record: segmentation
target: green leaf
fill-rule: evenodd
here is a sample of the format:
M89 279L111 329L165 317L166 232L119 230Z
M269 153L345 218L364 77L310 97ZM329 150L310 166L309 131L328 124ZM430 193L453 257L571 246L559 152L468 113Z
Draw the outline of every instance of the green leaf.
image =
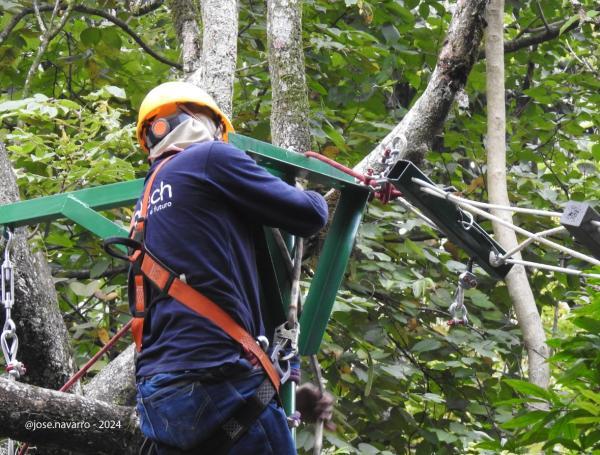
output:
M93 295L95 291L100 288L100 281L95 280L87 284L87 285L83 283L75 281L69 284L69 288L77 295L83 297L89 297Z
M91 27L83 30L80 34L80 39L82 43L86 46L93 46L100 42L101 38L101 30L95 27Z
M102 41L106 43L109 46L114 49L120 49L122 44L121 37L120 39L119 33L116 28L109 27L111 28L106 28L102 29L101 35L102 37Z
M407 367L401 364L396 364L392 365L384 365L380 368L392 376L397 379L406 379Z
M456 442L459 438L454 434L453 433L437 429L432 429L432 430L436 435L439 441L442 442L450 444Z
M419 341L411 349L412 352L419 353L436 350L441 347L441 343L437 340L430 338Z
M538 422L546 417L548 414L547 412L539 410L531 411L524 414L514 418L502 424L501 427L508 430L513 429L517 429L524 428L528 426Z
M401 37L401 36L397 28L392 24L387 24L381 27L381 31L384 37L388 43L394 43L398 42Z
M575 404L575 406L588 412L594 416L598 416L600 413L600 407L596 404L589 402L581 400L576 400L574 404Z
M439 395L432 393L426 393L422 395L425 400L437 403L445 403L445 399Z
M369 444L365 443L361 443L357 446L361 454L370 455L375 455L380 453L380 450L373 446Z
M594 401L598 404L600 405L600 394L588 389L579 389L578 392L584 396Z
M111 262L109 259L103 258L102 258L94 264L90 271L90 278L96 278L103 274L108 268Z
M486 294L475 288L465 291L465 297L469 298L473 304L481 308L487 309L491 309L497 307L494 305Z
M347 151L346 143L344 137L334 128L328 125L326 125L323 129L331 140L339 149L343 151Z
M50 233L46 238L47 243L61 246L66 247L71 247L75 244L69 237L67 233L60 233L55 231Z
M576 426L570 421L570 417L568 414L555 421L554 425L550 428L549 435L548 434L549 439L560 438L564 438L569 440L573 440L577 438L578 432Z
M579 15L574 15L568 19L560 28L559 32L559 36L563 34L572 24L579 20Z
M573 324L591 333L596 334L600 334L600 321L596 319L589 317L581 316L583 317L578 317L573 319Z
M418 279L413 282L412 287L413 295L418 298L424 296L427 290L433 288L435 285L432 279L427 277L427 278Z
M569 422L573 424L584 424L582 425L592 424L597 425L595 424L600 424L600 417L596 417L588 416L586 417L576 417L570 420Z
M109 85L102 88L105 90L111 95L116 98L122 99L126 99L126 95L125 90L119 87Z
M526 395L530 395L536 397L542 398L548 401L552 401L556 399L555 395L553 393L527 381L514 379L506 379L503 381L516 391Z

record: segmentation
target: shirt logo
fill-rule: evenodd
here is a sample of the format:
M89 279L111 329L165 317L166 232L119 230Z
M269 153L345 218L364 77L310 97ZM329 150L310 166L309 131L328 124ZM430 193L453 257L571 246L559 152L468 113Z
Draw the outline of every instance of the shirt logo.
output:
M161 179L159 186L153 190L151 194L149 200L149 216L156 212L166 209L172 206L171 200L173 196L173 192L171 184L166 184Z

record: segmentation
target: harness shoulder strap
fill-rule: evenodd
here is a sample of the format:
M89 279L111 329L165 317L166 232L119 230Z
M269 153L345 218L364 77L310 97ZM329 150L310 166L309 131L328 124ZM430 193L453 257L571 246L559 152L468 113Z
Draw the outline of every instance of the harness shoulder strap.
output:
M138 217L132 217L130 236L131 239L138 242L142 245L141 249L133 251L129 258L133 268L134 283L135 295L134 299L135 303L135 308L134 317L132 323L132 334L136 347L137 352L141 352L142 344L144 320L146 312L146 296L144 279L138 260L144 249L145 231L145 225L147 217L148 205L149 199L155 179L159 172L164 166L174 155L171 155L163 160L157 167L148 180L144 190L140 207L140 212Z

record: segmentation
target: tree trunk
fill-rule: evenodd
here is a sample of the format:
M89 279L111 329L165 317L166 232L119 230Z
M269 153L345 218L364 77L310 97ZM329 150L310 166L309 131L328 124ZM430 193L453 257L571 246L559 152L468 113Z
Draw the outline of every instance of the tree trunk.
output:
M272 96L271 131L272 143L278 146L294 150L298 152L304 152L310 149L311 141L308 119L309 115L309 108L305 72L304 56L302 45L302 2L298 0L267 0L267 35L269 51L269 69L271 78Z
M354 169L363 173L372 168L375 174L379 173L387 166L382 163L384 153L387 149L395 153L393 161L404 158L419 162L429 148L435 136L440 133L456 93L463 88L474 63L476 62L485 24L484 14L487 0L457 0L455 10L434 71L426 89L402 120Z
M505 129L505 105L503 28L504 0L491 0L487 10L486 61L487 85L487 136L486 145L489 201L494 204L510 205L507 188ZM515 264L506 279L508 289L523 336L528 355L529 381L544 388L548 386L550 372L546 360L549 354L544 329L524 267ZM499 242L507 251L519 245L514 231L494 221L493 228ZM494 215L512 223L511 212L492 210ZM516 258L522 258L519 253Z
M65 449L87 454L137 454L143 438L138 428L138 422L133 408L112 405L99 401L28 385L0 378L0 438L9 437L13 439L29 441L32 445L39 444L49 448Z
M189 77L199 68L202 54L202 37L198 22L199 14L195 7L195 3L188 0L170 0L168 4L170 10L174 28L181 48L181 59L185 76Z
M11 252L15 270L15 300L13 308L12 317L17 327L17 334L19 341L19 348L17 358L25 364L28 373L19 380L50 388L59 388L74 373L74 365L71 355L67 330L58 307L56 291L46 262L40 254L32 254L27 241L27 230L19 228L16 232L14 246ZM0 205L19 201L19 192L14 174L4 144L0 143ZM2 305L1 310L0 323L4 326L4 309Z
M232 111L233 87L237 56L238 13L236 0L201 0L201 9L203 29L202 46L202 55L201 64L195 72L187 80L199 86L208 91L224 113L231 117Z

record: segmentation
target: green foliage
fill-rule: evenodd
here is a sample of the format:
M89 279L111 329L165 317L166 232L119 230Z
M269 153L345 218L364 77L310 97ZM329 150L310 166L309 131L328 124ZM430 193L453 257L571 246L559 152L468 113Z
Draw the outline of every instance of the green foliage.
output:
M503 448L516 451L521 447L534 443L542 443L542 449L551 449L557 446L580 453L596 453L600 448L600 433L597 428L600 421L600 358L598 354L600 346L600 295L595 295L591 303L578 299L579 306L571 313L568 321L584 330L577 330L573 335L554 339L549 342L556 354L550 359L557 372L553 390L544 390L523 381L509 380L503 381L524 398L504 403L498 402L497 406L509 409L520 414L501 425L504 429L513 430L513 437ZM522 403L536 403L543 403L550 407L546 410L522 410Z
M422 454L487 453L600 453L598 425L600 410L598 285L555 273L533 271L529 276L553 348L551 390L541 390L527 382L525 353L506 287L477 270L480 285L466 294L470 326L450 328L446 323L458 276L468 259L464 253L400 206L370 204L320 355L329 389L339 398L335 413L337 431L326 434L326 453L411 453ZM155 85L180 75L147 54L123 31L99 17L76 13L50 45L32 82L30 98L22 99L23 84L39 44L40 31L34 15L27 15L0 46L0 140L7 142L24 199L142 176L146 166L134 140L135 111L145 93ZM424 90L431 75L449 23L453 2L430 0L337 1L313 0L303 2L304 42L314 148L349 165L357 162L403 117ZM544 22L564 21L560 38L506 55L508 173L511 202L521 206L560 211L567 200L600 201L597 163L600 158L597 6L591 1L546 0L508 3L505 12L506 40L515 39L530 29L544 30ZM88 358L127 319L125 275L111 272L116 265L101 252L97 240L80 228L63 222L36 228L32 240L49 258L63 311L73 338L78 362ZM426 157L425 171L437 183L453 185L471 199L486 200L485 167L485 66L482 60L471 71L465 92L468 101L451 111L444 131ZM233 119L238 132L269 140L270 91L264 3L242 1ZM175 61L180 53L166 6L141 17L131 17L122 2L111 0L102 6L126 22L153 50ZM558 264L561 258L558 254L532 246L524 259ZM6 27L14 13L30 2L1 2L0 30ZM521 214L515 221L533 232L558 223ZM308 453L314 444L311 427L298 431L298 447ZM125 224L131 210L111 210L104 214ZM585 21L570 32L568 26L583 17ZM580 261L569 259L566 265L581 268Z

